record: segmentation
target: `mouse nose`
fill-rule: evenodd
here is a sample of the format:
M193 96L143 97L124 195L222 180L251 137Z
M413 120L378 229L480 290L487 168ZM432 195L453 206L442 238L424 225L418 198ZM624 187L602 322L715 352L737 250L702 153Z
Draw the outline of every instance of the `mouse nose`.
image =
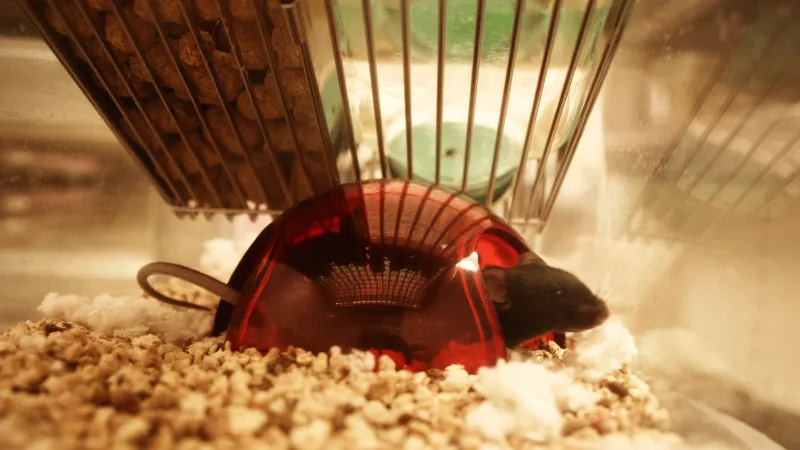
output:
M595 320L594 326L598 326L602 324L609 318L610 314L609 310L605 304L603 304L603 305L596 317Z

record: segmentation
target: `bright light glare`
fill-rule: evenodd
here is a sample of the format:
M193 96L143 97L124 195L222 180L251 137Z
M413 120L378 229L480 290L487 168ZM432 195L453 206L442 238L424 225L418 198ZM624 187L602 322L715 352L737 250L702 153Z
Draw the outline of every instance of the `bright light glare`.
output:
M473 252L472 254L458 262L456 266L464 270L475 272L479 270L480 266L477 252Z

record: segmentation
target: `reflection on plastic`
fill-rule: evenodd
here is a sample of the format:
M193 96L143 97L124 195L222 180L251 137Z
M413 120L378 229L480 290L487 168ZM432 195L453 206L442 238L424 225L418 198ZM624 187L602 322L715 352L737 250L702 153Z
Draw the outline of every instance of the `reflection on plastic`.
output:
M479 257L477 252L473 252L468 256L458 262L456 265L459 268L467 271L476 272L480 270L480 266Z

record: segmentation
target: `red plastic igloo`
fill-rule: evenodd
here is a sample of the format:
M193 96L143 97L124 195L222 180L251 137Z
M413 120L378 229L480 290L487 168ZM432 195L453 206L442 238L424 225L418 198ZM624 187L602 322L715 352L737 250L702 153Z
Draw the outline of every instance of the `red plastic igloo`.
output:
M406 369L443 368L456 362L471 371L505 356L505 345L491 301L487 297L479 269L489 265L508 267L516 264L520 254L529 250L520 236L507 223L471 199L439 188L402 180L378 180L344 185L291 207L264 229L244 256L227 284L241 294L235 306L221 302L214 329L222 333L227 327L227 338L235 349L254 347L261 351L292 346L316 352L327 351L334 345L346 350L354 348L388 354Z

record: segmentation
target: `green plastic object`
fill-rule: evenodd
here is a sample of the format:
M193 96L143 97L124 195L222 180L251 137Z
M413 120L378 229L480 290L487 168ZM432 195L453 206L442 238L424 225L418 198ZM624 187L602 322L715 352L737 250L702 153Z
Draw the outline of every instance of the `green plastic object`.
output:
M472 60L473 54L477 7L477 0L451 0L447 2L446 21L446 54L448 60ZM487 1L484 17L481 60L506 59L513 27L516 1L508 0ZM412 55L419 58L428 58L435 57L438 45L438 19L439 0L417 0L410 3L409 11ZM540 8L526 10L521 21L521 31L523 35L536 28L546 19L545 15L546 11ZM401 31L400 12L398 8L387 8L386 14L390 19L387 23L390 35L396 45L401 46ZM527 40L522 42L518 50L521 57L526 58L535 47L533 42Z
M517 0L487 0L484 15L481 60L503 63L507 60ZM446 60L451 61L472 60L475 38L477 0L448 0L446 7ZM409 24L411 57L416 60L432 60L436 58L438 44L439 0L414 0L409 3ZM541 53L552 14L552 6L548 2L528 1L523 10L520 29L520 42L517 50L519 59L526 60ZM334 3L338 19L341 45L346 48L348 53L362 57L366 56L365 32L361 2L356 0L339 0ZM388 38L399 53L402 48L402 29L400 1L378 1L372 0L370 4L375 39ZM568 60L584 11L584 2L568 2L562 6L556 40L555 60ZM593 47L608 13L609 2L601 2L595 8L589 34L589 46Z
M466 195L482 202L487 197L496 138L496 129L475 123L472 143ZM456 191L460 190L463 177L465 149L466 123L460 122L442 122L442 131L441 184ZM413 179L430 183L435 182L436 158L436 123L426 122L412 126L413 155ZM519 165L522 144L504 135L500 152L493 197L498 198L508 189ZM393 176L408 178L406 138L405 130L401 129L400 133L389 139L388 150L389 169Z
M483 28L481 62L503 67L507 64L517 0L487 0ZM473 60L476 19L478 0L447 0L445 73L450 62L464 63ZM436 60L439 26L439 0L414 0L409 2L411 63ZM521 20L517 62L524 60L538 67L552 15L552 2L527 0ZM495 126L475 124L466 195L481 201L487 197L496 136ZM370 4L375 41L382 44L383 58L398 62L402 49L401 2L372 0ZM565 68L570 63L587 3L579 0L563 2L549 68ZM467 122L444 122L441 168L441 184L455 190L461 190ZM366 59L363 13L360 0L337 0L336 7L341 43L348 57L359 60ZM435 183L435 125L432 121L413 125L413 179ZM579 70L588 70L597 57L597 46L607 19L611 2L602 0L596 3L590 17L578 63ZM501 155L496 173L494 198L498 198L509 188L520 164L522 142L505 136L503 140ZM579 97L586 89L588 80L575 78L570 89L571 98L561 116L552 148L557 149L576 129L576 118L584 106ZM391 175L407 178L406 132L402 129L387 139L387 156ZM553 117L555 104L543 100L533 134L529 159L541 157ZM469 79L445 87L446 91L469 89ZM497 85L496 95L502 95L502 85ZM387 56L390 48L397 61ZM525 127L528 123L519 123L516 128ZM436 107L431 97L430 108ZM413 110L425 106L415 104Z

